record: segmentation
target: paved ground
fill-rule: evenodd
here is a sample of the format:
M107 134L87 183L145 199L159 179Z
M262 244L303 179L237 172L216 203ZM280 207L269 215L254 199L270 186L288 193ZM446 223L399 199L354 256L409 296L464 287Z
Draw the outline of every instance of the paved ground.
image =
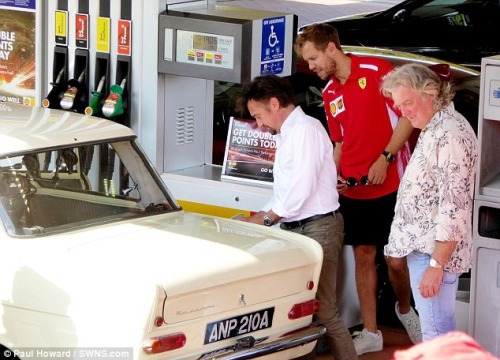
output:
M216 4L225 4L232 6L253 9L260 9L264 10L291 13L298 15L298 23L299 27L310 23L326 20L331 18L350 15L363 12L381 11L393 6L403 0L217 0Z

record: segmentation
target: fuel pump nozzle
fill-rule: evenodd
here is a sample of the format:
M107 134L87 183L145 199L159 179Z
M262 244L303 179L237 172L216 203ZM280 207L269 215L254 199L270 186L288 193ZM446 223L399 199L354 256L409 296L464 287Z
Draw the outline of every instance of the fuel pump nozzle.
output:
M82 86L82 82L85 77L85 73L86 72L82 71L77 80L73 79L69 80L68 87L63 96L60 103L62 109L67 110L73 108L76 104L76 98Z
M92 98L89 104L85 109L85 114L88 115L94 115L98 113L101 99L103 96L102 89L104 85L105 79L106 77L103 75L100 80L98 86L96 90L91 92L92 96Z
M64 68L62 68L59 72L57 77L56 78L55 82L51 82L52 88L48 94L43 100L41 105L45 108L52 108L56 106L59 107L60 96L61 90L62 92L61 85L61 80L64 74Z
M108 118L114 117L122 114L124 110L123 107L123 101L122 97L126 82L126 78L124 78L120 85L115 84L110 87L110 93L108 97L105 101L102 109L102 113Z

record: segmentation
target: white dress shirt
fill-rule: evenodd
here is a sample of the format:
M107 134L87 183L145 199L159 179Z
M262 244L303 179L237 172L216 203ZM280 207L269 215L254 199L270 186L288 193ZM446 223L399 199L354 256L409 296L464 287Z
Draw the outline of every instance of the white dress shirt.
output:
M304 219L316 215L324 214L339 209L338 193L336 188L337 180L337 174L333 156L333 145L325 129L319 120L305 114L300 107L296 107L282 125L280 133L276 135L277 147L273 172L274 180L273 185L274 195L262 210L267 211L271 210L278 215L286 222Z

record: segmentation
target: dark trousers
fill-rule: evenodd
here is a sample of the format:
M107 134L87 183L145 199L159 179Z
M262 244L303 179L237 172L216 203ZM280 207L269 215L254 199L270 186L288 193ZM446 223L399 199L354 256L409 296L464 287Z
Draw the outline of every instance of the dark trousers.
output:
M344 232L344 222L342 214L338 213L305 224L305 225L288 230L311 238L318 242L322 247L323 251L323 262L316 296L320 303L320 310L316 317L327 329L327 336L332 354L336 360L350 360L357 359L357 357L352 338L338 311L336 295L337 277L337 272L343 244Z

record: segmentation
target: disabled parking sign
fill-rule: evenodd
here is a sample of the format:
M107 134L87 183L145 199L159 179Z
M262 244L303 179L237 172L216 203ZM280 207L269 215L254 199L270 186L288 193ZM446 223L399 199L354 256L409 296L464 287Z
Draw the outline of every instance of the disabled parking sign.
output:
M261 59L261 75L272 74L279 74L283 72L284 68L285 35L285 29L286 21L285 16L279 16L281 17L267 18L262 20L262 36Z

